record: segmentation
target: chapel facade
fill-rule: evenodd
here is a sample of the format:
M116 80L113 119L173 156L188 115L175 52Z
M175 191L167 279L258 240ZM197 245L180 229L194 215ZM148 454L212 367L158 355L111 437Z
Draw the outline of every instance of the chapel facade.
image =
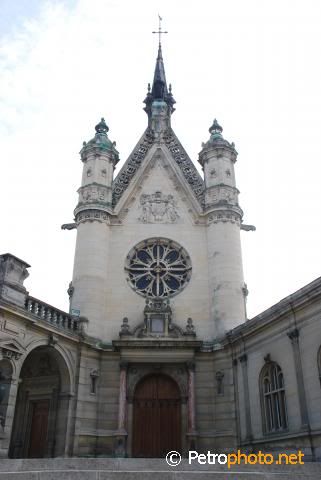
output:
M62 226L66 230L77 230L73 275L68 290L70 310L65 312L31 296L24 286L30 265L9 253L0 256L0 456L13 458L77 456L164 457L169 450L176 450L184 455L191 449L201 452L254 451L260 450L289 452L301 449L309 460L321 459L321 277L254 318L246 319L247 287L244 283L240 234L255 228L243 222L243 212L239 204L235 170L237 154L234 144L224 139L222 128L215 119L209 130L210 136L203 145L198 160L204 172L201 176L170 125L175 103L171 87L166 81L162 50L159 44L153 82L144 101L147 118L146 130L118 174L114 175L119 156L104 118L96 125L94 137L83 145L80 153L83 170L73 222Z

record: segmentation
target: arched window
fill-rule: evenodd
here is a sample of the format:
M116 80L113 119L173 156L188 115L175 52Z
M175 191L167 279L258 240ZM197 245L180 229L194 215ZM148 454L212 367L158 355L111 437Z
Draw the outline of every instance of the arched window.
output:
M281 431L287 429L287 418L284 380L282 371L279 365L274 362L268 362L262 369L260 377L260 388L262 405L263 433L271 433Z

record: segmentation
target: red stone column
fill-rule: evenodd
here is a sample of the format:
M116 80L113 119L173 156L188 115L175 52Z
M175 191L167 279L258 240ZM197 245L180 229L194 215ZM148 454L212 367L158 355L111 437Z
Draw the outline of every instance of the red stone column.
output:
M120 375L119 398L119 403L118 426L118 432L126 432L126 406L127 402L126 401L127 379L127 364L125 363L121 363L120 366Z
M126 442L127 438L126 421L127 394L127 363L122 362L120 365L120 371L119 394L119 403L118 422L118 426L116 440L115 452L115 456L120 457L126 457Z

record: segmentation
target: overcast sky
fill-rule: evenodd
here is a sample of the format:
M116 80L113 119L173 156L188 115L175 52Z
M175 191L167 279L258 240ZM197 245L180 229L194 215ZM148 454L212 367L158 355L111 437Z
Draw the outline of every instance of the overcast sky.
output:
M224 128L224 137L234 142L239 153L236 171L244 222L257 226L257 232L242 232L244 272L249 291L248 316L253 316L321 275L321 191L320 187L321 163L320 121L321 101L321 0L296 1L292 0L200 0L196 2L108 0L43 1L39 0L0 0L0 78L1 220L0 251L12 253L31 264L30 276L25 283L31 295L63 309L68 309L67 289L72 273L76 231L60 231L61 224L72 221L82 169L78 153L83 141L92 138L95 125L103 115L110 128L109 137L116 142L123 164L147 125L147 117L142 108L148 82L152 81L158 39L151 32L157 28L157 13L162 15L164 29L170 31L162 41L167 80L172 83L177 109L172 119L172 126L195 164L203 141L209 139L208 129L215 116Z

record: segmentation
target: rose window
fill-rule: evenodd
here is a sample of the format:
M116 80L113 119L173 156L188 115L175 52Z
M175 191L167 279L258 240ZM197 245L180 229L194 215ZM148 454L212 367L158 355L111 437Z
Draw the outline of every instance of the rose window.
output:
M192 269L190 259L186 251L179 244L167 239L153 238L138 244L131 250L126 259L125 269L127 273L127 279L132 288L138 293L147 297L166 297L175 295L185 287L190 278Z

